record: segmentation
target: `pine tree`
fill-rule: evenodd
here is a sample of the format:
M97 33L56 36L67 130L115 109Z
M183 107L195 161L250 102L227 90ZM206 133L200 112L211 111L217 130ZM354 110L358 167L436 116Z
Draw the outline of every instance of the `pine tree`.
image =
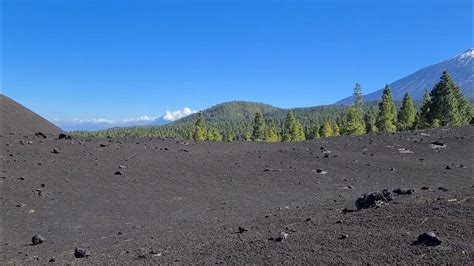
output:
M363 104L364 106L363 100L363 96L361 86L359 83L356 83L354 90L354 95L353 93L354 99L354 103L355 109L356 107L361 114L363 111Z
M431 99L428 91L426 89L425 91L422 102L422 106L417 114L417 118L416 127L419 129L425 129L430 127L431 126L430 119L430 111Z
M398 130L408 130L413 129L414 124L416 119L416 110L413 103L412 99L408 93L407 92L404 96L401 108L398 114Z
M253 129L252 136L252 140L255 141L264 141L265 139L265 122L262 114L260 113L256 113L255 115Z
M226 135L226 141L231 142L233 141L235 137L234 133L230 132L229 131Z
M207 140L210 141L222 141L222 137L218 129L214 128L210 128L207 133Z
M354 106L349 108L346 116L347 116L344 130L345 134L352 135L361 135L365 133L365 124L362 115L359 110Z
M319 139L320 137L320 126L321 125L317 124L313 126L312 131L312 139Z
M340 136L341 134L341 130L339 125L337 124L339 123L334 123L332 124L333 132L333 136Z
M207 135L205 121L204 115L201 111L198 115L198 118L196 124L195 122L195 127L194 131L193 138L195 141L204 141L207 139Z
M296 119L295 123L293 126L292 130L293 134L292 139L295 141L304 141L305 139L305 135L304 130L299 120Z
M366 133L376 133L378 130L376 125L377 115L377 114L374 108L371 106L368 111L364 116L365 128Z
M251 131L247 131L247 133L245 135L245 140L248 141L252 141L252 132Z
M301 125L301 124L296 118L293 113L293 112L289 111L287 115L284 128L282 141L303 141L305 138L304 131Z
M387 84L382 94L382 100L379 104L379 114L377 124L378 130L385 132L396 132L396 109L391 93L390 87Z
M438 120L441 126L456 126L468 124L472 116L471 106L462 93L459 88L454 82L446 71L444 71L438 83L434 87L430 94L431 97L430 112L429 116L431 121Z
M330 137L334 136L334 133L332 124L328 121L326 121L321 128L320 136L324 138Z
M269 142L276 142L280 141L280 137L278 132L275 126L269 127L266 135L266 141Z

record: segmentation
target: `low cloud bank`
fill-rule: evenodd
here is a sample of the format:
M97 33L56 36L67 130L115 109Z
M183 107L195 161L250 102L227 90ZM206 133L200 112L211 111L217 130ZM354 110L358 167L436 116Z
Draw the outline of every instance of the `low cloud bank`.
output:
M188 107L186 107L181 110L171 111L166 111L164 115L160 116L150 116L146 115L135 118L124 119L118 120L113 120L100 118L90 119L79 119L77 118L65 120L57 119L53 119L50 121L58 126L67 131L88 130L92 131L97 130L101 130L116 127L148 126L151 125L160 125L175 121L197 112Z
M179 119L183 118L192 114L196 113L198 111L193 111L191 108L187 107L186 107L181 110L173 111L165 111L167 112L163 115L163 119L166 121L175 121Z

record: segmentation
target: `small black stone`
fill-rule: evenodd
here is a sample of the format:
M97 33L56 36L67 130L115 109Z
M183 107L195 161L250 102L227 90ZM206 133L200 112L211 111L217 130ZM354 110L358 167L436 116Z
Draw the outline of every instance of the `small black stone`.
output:
M78 258L85 258L90 256L90 252L86 249L84 248L76 247L74 253L75 257Z
M418 236L417 240L413 242L413 245L418 245L435 246L440 245L442 241L437 237L435 233L431 232L426 232L428 233L424 233Z
M449 190L446 188L442 187L438 187L438 190L440 190L444 192L447 192Z
M245 229L247 228L241 227L239 225L238 230L238 232L241 233L247 232L248 230L249 229Z
M36 245L44 243L46 240L45 238L39 235L34 235L31 240L32 241L32 245Z

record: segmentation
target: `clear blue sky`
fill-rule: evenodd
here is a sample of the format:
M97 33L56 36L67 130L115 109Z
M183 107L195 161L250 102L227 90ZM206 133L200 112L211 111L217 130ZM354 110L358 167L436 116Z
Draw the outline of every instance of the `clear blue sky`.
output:
M355 83L360 82L365 93L371 92L422 67L448 59L472 46L472 4L470 0L364 1L175 1L80 1L2 0L2 92L49 119L97 118L116 119L132 118L144 115L161 115L167 110L177 110L187 106L197 111L225 101L240 100L263 102L280 107L297 107L329 104L351 94Z

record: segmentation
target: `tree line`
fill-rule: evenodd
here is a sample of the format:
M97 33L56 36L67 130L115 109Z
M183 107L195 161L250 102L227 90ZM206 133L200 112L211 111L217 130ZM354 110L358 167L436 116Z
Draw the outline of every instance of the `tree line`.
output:
M386 85L383 91L381 100L377 108L372 105L367 108L364 103L362 91L360 84L356 84L354 91L354 103L344 112L337 116L327 117L320 125L319 121L305 128L298 117L296 117L293 111L288 111L283 125L278 126L278 121L266 120L262 112L256 112L251 126L245 134L245 141L265 141L269 142L290 141L302 141L306 139L315 139L346 135L358 136L369 133L384 132L391 132L420 129L436 128L442 126L458 126L473 123L473 111L471 105L446 71L444 71L439 81L430 92L426 91L424 95L422 105L418 112L409 93L405 93L400 109L397 108L393 99L389 85ZM198 141L219 141L223 140L230 141L235 140L237 135L227 131L225 135L215 127L208 126L203 112L199 112L191 139Z

